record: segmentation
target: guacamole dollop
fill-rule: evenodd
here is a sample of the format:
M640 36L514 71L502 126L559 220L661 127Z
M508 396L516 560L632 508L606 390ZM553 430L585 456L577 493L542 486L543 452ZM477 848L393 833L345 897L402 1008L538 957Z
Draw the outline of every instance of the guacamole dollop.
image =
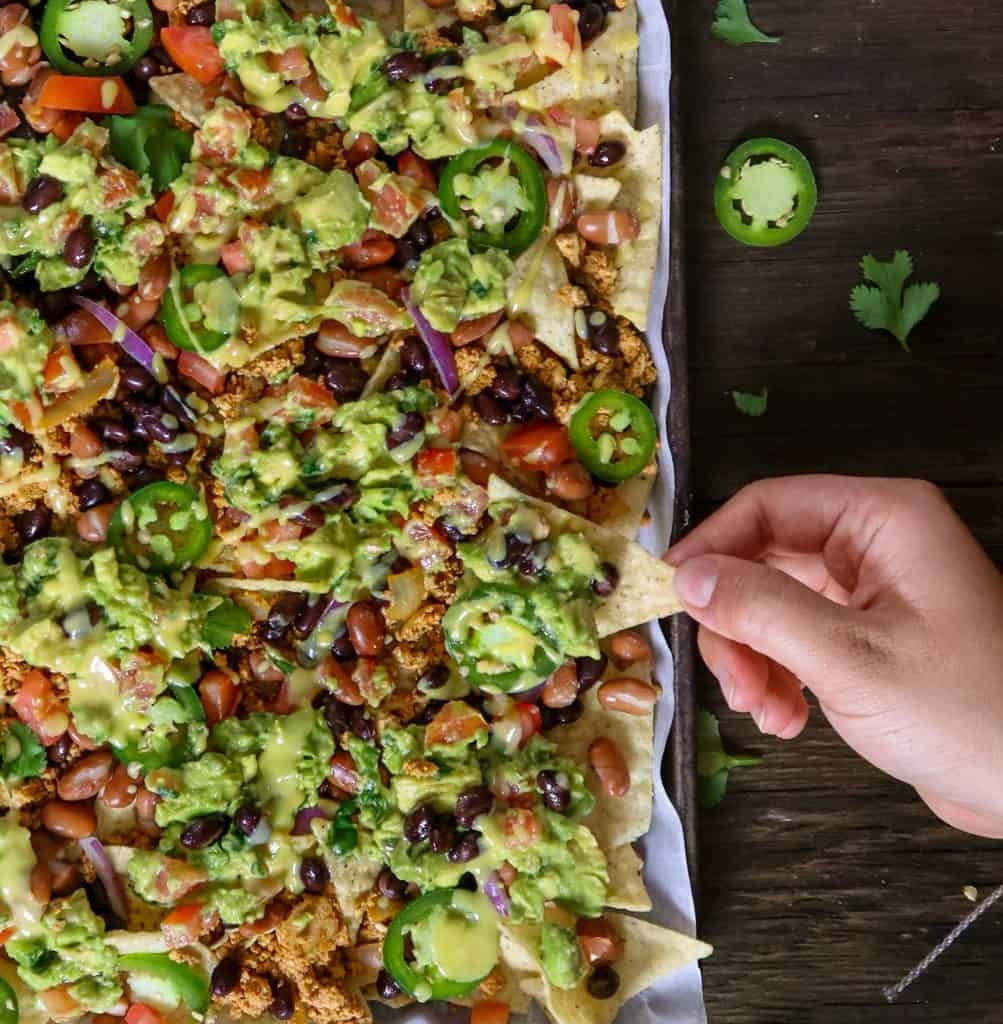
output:
M25 306L15 306L12 302L0 301L0 425L14 423L10 402L28 400L42 385L42 371L52 346L52 337L43 319L37 311Z
M577 935L574 930L551 922L545 922L542 927L540 941L539 958L548 981L557 988L566 989L574 989L584 976L585 970Z

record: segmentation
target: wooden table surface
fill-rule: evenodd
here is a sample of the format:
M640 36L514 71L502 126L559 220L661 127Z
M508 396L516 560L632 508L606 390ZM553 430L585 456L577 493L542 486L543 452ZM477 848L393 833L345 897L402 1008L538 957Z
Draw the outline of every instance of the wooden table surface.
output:
M696 517L702 517L747 482L764 476L815 471L924 476L937 482L999 563L1003 553L1003 4L989 0L749 0L757 24L785 36L780 46L727 47L709 35L713 0L683 0L673 23L684 124L686 249L693 446L691 480ZM899 977L973 907L961 891L972 884L984 895L1003 880L1003 843L973 839L937 823L907 788L884 777L850 753L816 713L804 737L790 744L764 740L749 721L728 712L704 672L700 699L722 717L722 730L733 749L765 754L763 766L735 774L722 806L700 816L700 932L717 950L705 967L706 1002L712 1023L1003 1022L1003 905L991 913L894 1007L885 1004L879 988ZM769 134L795 142L810 156L820 181L821 204L806 234L780 250L748 250L730 240L716 224L711 200L714 174L723 156L742 138ZM944 297L914 334L912 355L901 352L893 339L856 326L846 306L861 255L870 251L887 258L896 247L912 251L920 279L940 282ZM769 411L758 420L734 410L728 389L755 391L769 386Z

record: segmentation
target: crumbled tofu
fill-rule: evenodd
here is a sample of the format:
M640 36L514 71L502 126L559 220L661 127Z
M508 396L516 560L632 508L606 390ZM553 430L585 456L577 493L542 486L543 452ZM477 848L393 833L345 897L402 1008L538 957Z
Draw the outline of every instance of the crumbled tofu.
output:
M614 258L607 250L588 247L585 253L582 265L582 274L584 278L584 283L591 293L605 299L609 298L616 284L618 273Z
M579 308L588 305L589 300L588 295L584 288L570 284L565 284L560 287L556 293L556 297L558 301L567 306L574 308Z
M555 243L564 260L574 268L581 267L585 245L584 241L576 231L558 233L555 238Z
M461 386L469 395L476 395L490 386L494 379L495 372L489 358L481 345L475 343L456 349L455 356Z

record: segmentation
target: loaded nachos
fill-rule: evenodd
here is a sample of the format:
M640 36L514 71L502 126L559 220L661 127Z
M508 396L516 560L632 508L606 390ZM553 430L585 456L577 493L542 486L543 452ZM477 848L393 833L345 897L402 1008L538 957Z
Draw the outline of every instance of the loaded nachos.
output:
M652 815L653 651L635 626L678 610L670 569L633 542L656 470L657 424L645 400L657 374L643 335L659 236L661 145L658 128L635 131L637 16L633 1L537 4L488 0L348 4L328 0L49 0L0 9L0 697L0 1024L53 1020L137 1024L274 1019L339 1024L372 1020L372 1004L455 1003L477 1024L501 1024L537 1000L557 1024L604 1024L656 978L709 952L705 945L630 915L651 909L633 842L647 833Z

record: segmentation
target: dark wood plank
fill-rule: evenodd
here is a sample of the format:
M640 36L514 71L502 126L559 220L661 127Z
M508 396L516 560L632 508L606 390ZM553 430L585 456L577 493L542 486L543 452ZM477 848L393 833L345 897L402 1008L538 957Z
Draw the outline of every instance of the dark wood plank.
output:
M1003 247L998 198L1003 180L1003 5L970 2L830 0L826 5L782 0L749 0L758 25L785 34L780 46L730 48L708 34L714 0L678 4L674 28L684 99L690 391L693 439L691 478L696 516L704 515L749 480L781 473L825 471L924 476L936 480L994 557L1003 564L1003 357L999 282ZM971 908L961 890L971 883L984 895L1003 880L1003 847L942 827L907 788L886 778L854 756L816 715L804 737L788 745L764 740L749 721L729 713L705 673L701 676L702 701L718 712L731 746L766 754L764 766L736 774L723 806L700 817L701 933L718 948L704 969L709 1017L715 1023L939 1024L1001 1020L1003 910L993 911L894 1007L885 1004L880 987L897 979ZM804 146L818 172L823 198L809 231L778 251L752 251L735 244L717 227L710 196L719 161L741 138L770 133ZM939 281L945 297L914 337L913 354L901 353L893 339L861 329L846 308L861 254L889 254L898 247L912 250L920 278ZM752 421L733 410L729 389L755 390L770 387L769 411Z

